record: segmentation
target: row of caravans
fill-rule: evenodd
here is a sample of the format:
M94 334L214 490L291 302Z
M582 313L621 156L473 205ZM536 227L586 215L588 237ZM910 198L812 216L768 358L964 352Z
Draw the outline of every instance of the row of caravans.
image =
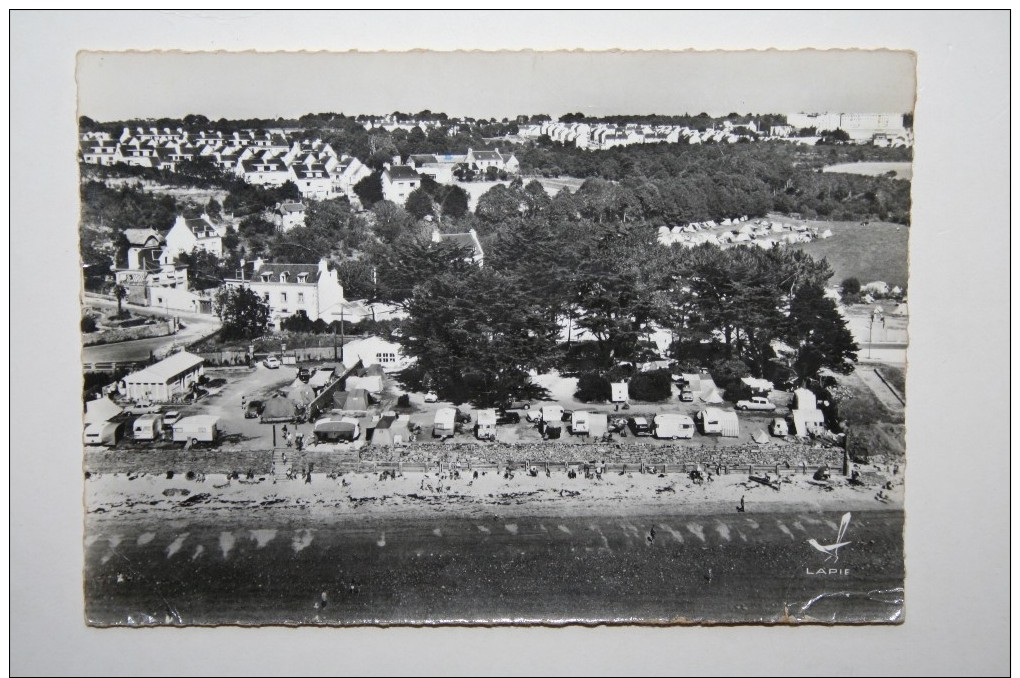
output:
M214 442L220 437L219 418L211 415L195 415L177 419L167 424L171 433L170 439L175 442ZM128 428L128 421L116 421L96 422L86 426L83 435L84 445L114 446L122 440ZM148 414L136 418L131 424L131 432L133 440L150 442L161 439L164 434L165 420L162 414Z

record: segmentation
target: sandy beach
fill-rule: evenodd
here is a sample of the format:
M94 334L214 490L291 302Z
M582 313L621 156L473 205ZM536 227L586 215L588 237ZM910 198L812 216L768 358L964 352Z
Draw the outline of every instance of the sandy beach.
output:
M904 486L901 473L879 473L869 466L867 486L854 486L844 477L834 474L827 488L803 473L783 472L773 488L749 479L747 473L707 474L704 482L696 483L688 475L609 471L599 478L571 477L561 470L533 475L517 470L508 478L505 471L461 472L457 478L448 472L382 474L376 473L318 474L282 480L266 475L231 480L225 474L210 474L192 479L141 474L92 475L85 483L85 502L87 513L128 516L174 515L241 510L299 511L319 517L378 516L392 517L458 513L465 516L508 515L619 515L656 513L733 513L743 497L746 512L759 507L772 511L822 511L902 508ZM884 482L890 482L893 489L883 489ZM876 498L881 490L884 501Z

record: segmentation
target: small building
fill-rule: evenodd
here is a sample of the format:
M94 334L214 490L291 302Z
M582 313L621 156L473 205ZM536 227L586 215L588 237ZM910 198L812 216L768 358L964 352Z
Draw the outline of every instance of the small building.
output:
M304 203L298 202L284 202L277 204L273 212L273 222L281 232L287 232L294 228L305 225L305 215L306 211Z
M137 401L169 402L186 394L204 373L204 361L201 357L182 351L137 372L127 375L122 382L122 392L130 399Z
M173 258L183 253L190 253L200 248L219 258L223 257L222 237L226 231L225 227L214 225L208 215L204 214L197 218L186 218L182 216L178 216L173 226L165 237L167 256Z

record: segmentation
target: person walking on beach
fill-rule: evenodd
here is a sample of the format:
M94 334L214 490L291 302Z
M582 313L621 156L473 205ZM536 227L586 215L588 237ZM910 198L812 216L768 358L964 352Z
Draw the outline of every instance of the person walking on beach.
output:
M740 501L740 504L737 508L737 512L741 513L745 512L745 497L743 494Z

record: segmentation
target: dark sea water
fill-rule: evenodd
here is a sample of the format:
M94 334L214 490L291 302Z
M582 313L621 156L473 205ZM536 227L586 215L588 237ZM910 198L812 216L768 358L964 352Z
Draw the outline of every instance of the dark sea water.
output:
M466 623L779 623L784 622L895 623L903 620L903 511L854 512L836 562L808 545L807 539L833 544L842 513L754 513L719 515L680 514L636 517L427 517L397 520L370 517L312 518L294 509L238 515L202 511L174 520L89 515L86 528L85 589L87 622L96 625L324 624L329 625Z

